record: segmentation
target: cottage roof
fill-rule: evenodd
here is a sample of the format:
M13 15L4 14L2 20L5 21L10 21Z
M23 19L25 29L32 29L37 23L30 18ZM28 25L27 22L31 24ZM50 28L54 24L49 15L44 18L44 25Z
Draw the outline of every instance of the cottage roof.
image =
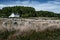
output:
M19 17L19 15L17 14L12 13L9 17Z

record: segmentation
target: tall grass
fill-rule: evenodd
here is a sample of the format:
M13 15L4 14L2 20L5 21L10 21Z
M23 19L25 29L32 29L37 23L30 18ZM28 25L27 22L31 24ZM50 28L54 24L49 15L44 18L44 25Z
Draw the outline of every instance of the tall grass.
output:
M22 32L21 34L17 35L16 34L14 38L13 36L15 32L16 31L8 31L0 32L0 39L3 40L60 40L60 29L55 29L51 30L47 30L40 32L33 31L27 32ZM11 38L7 38L11 35L12 35Z
M8 36L15 33L15 31L11 31L5 30L6 31L1 32L3 31L0 31L0 40L5 40L9 37Z

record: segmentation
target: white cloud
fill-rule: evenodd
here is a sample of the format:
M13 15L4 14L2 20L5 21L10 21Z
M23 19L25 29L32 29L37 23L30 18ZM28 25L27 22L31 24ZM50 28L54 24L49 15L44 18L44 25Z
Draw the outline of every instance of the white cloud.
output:
M32 2L26 1L21 1L23 2L19 1L15 1L17 2L14 2L10 4L6 5L8 4L0 4L0 9L4 7L13 6L29 6L34 7L38 12L39 10L50 11L60 13L60 4L59 6L60 2L54 1L49 1L45 3L41 3L36 1L30 1Z
M53 3L48 2L48 3L39 4L39 5L33 7L37 10L42 10L47 11L51 11L55 12L60 13L60 4L59 6L60 3L58 2L51 2Z

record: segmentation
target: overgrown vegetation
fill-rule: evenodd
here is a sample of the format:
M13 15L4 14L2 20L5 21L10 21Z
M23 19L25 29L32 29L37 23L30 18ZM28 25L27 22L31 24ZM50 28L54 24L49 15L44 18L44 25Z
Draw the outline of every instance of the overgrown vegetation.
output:
M16 32L10 31L0 32L0 39L3 40L60 40L60 29L56 29L52 30L46 30L41 32L31 31L26 33L24 32L21 34L17 35L16 34L14 38L13 34ZM11 35L12 34L11 38L7 38Z
M9 17L9 14L10 16L13 11L15 14L19 14L21 18L22 17L60 17L60 14L54 13L55 12L43 11L34 11L36 10L32 7L28 7L20 6L16 6L12 7L5 7L1 9L0 10L0 17Z
M7 40L7 39L10 35L15 33L17 31L12 31L4 30L6 31L1 32L3 31L0 31L0 40Z

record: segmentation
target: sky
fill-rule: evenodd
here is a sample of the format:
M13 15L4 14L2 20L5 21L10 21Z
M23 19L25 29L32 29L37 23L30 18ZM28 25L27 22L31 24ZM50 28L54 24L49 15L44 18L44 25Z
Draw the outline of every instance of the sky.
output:
M3 7L7 7L11 6L9 7L16 6L26 6L35 8L36 11L41 11L39 10L47 11L51 11L56 13L60 13L60 0L0 0L0 9L2 9Z

